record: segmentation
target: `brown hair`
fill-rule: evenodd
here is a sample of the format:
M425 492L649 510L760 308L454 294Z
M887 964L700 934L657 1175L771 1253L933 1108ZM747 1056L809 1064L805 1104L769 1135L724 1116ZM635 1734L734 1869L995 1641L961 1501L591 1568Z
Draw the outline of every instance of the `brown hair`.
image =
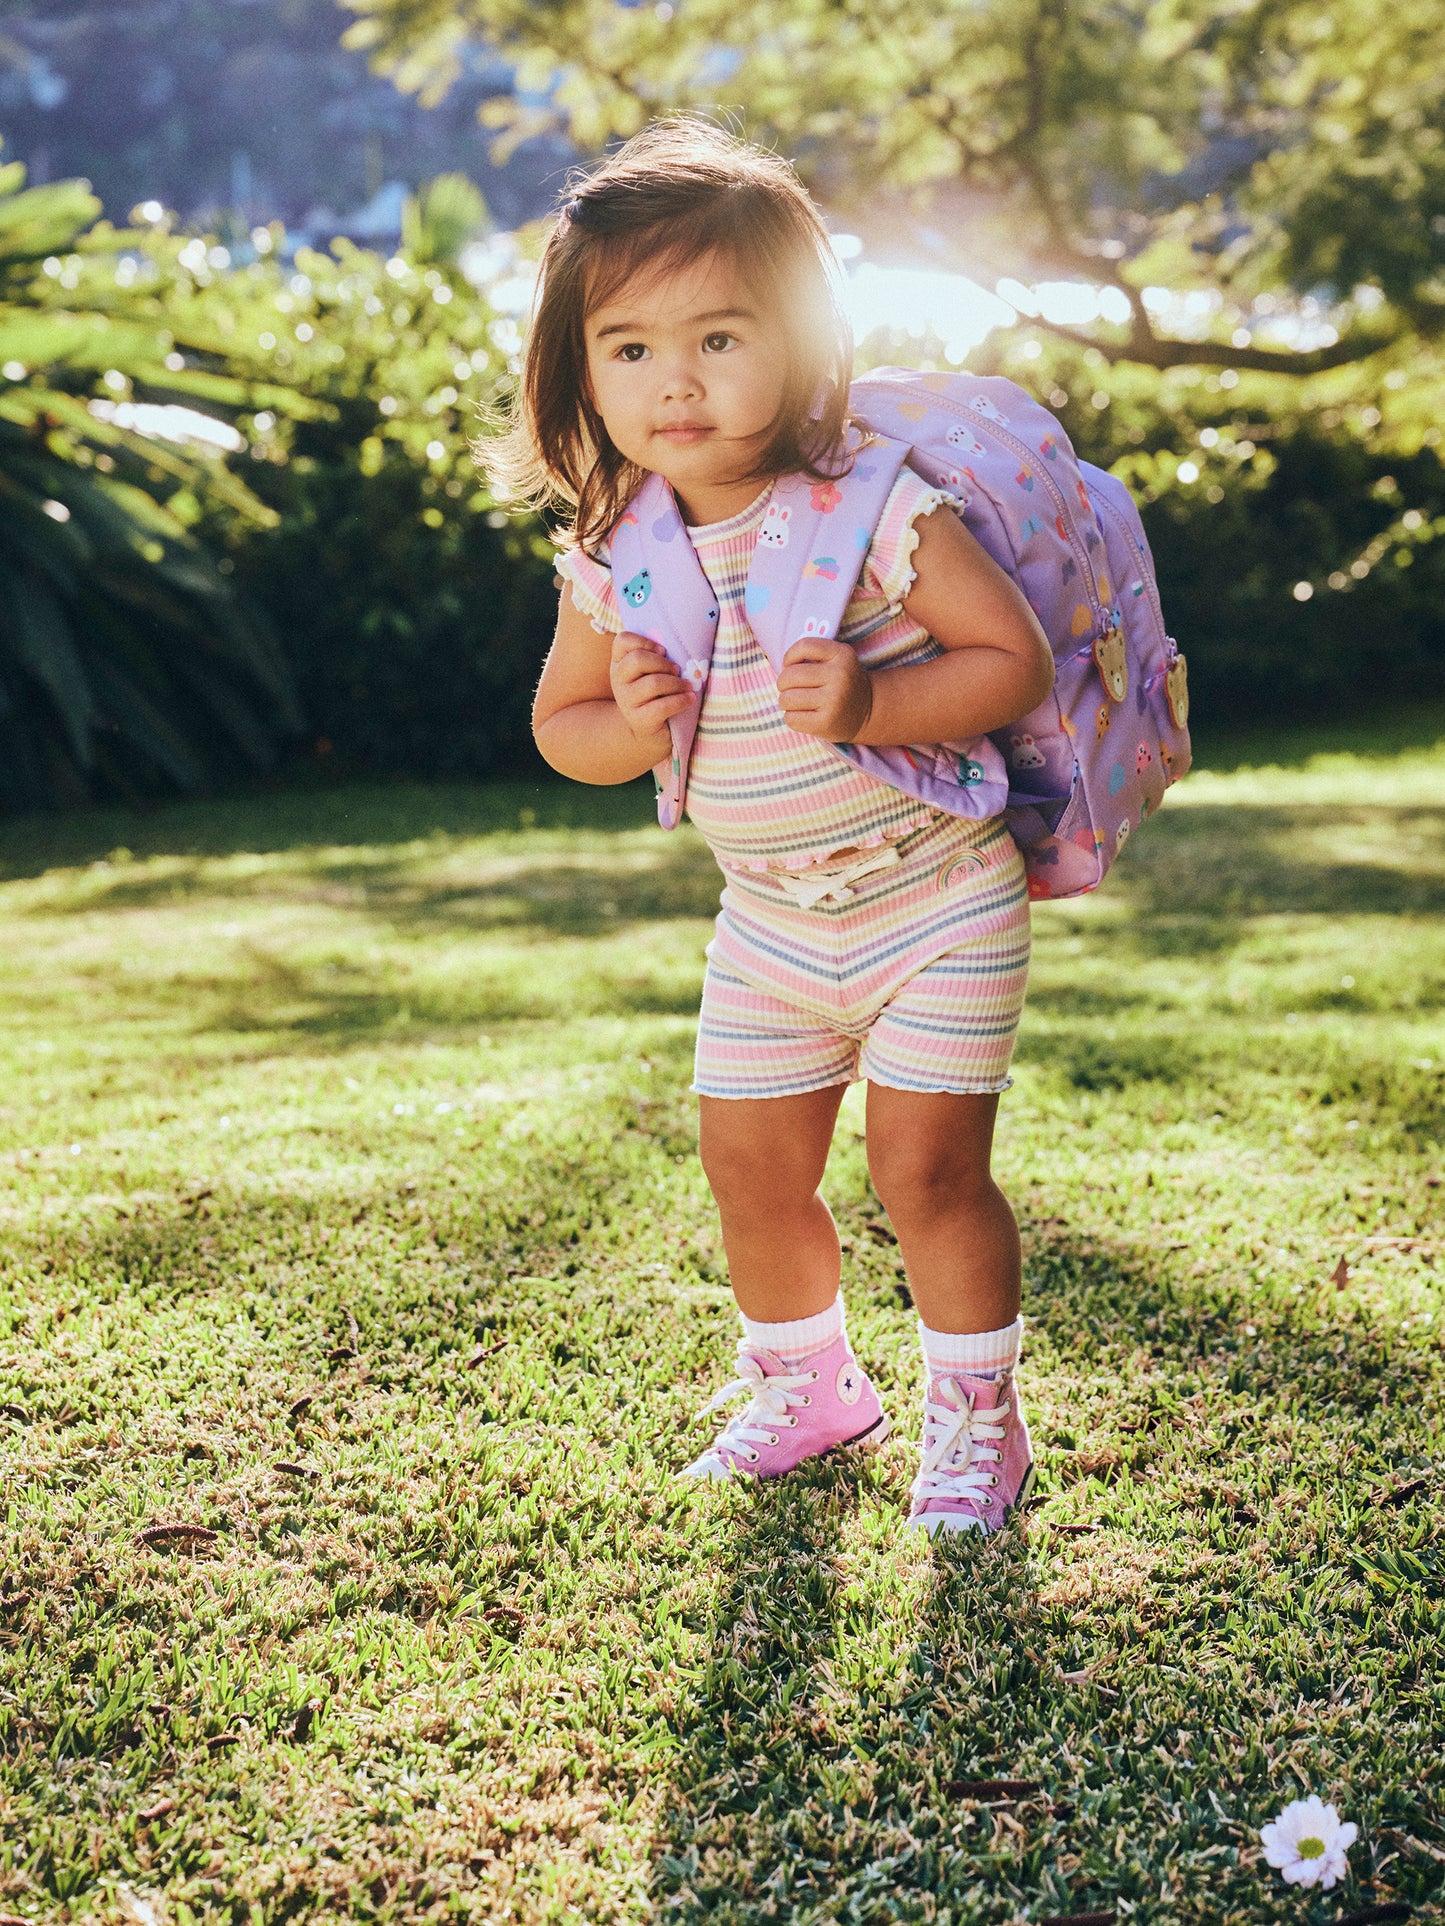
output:
M788 472L835 473L845 431L853 348L851 333L836 298L831 246L819 213L789 164L698 117L662 119L635 136L591 173L570 181L543 258L539 287L511 429L481 452L498 494L537 506L560 503L573 512L563 539L591 550L605 539L644 476L613 445L590 397L584 328L587 318L641 268L667 274L714 250L727 250L744 269L758 299L781 324L788 360L781 406L756 470L759 481Z

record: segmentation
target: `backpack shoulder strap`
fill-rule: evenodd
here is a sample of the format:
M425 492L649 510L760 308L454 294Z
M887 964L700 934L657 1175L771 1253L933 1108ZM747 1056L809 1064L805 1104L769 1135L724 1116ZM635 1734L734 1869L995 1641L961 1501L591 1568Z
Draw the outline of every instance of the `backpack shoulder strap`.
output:
M611 532L609 541L616 602L626 630L658 643L700 697L707 677L718 627L718 604L693 548L670 487L656 472L650 473ZM672 757L655 768L659 818L663 828L674 828L681 819L685 799L687 770L702 705L698 702L669 721Z
M782 477L775 484L753 555L745 592L747 618L776 675L791 644L809 635L836 639L888 496L910 451L906 443L875 436L853 442L851 468L832 479L817 481L799 473Z
M659 475L650 472L608 537L617 606L625 628L661 645L680 672L687 675L692 664L707 668L719 620L716 599L697 558L669 485Z

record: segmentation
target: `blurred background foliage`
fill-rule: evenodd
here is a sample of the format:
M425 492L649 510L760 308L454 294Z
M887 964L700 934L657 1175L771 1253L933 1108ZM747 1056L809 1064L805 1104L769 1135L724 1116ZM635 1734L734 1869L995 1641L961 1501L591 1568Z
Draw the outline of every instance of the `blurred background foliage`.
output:
M1118 361L1024 327L970 354L971 369L1010 376L1055 409L1080 453L1126 480L1140 506L1157 564L1167 618L1189 656L1196 729L1207 734L1255 720L1282 725L1393 710L1445 695L1445 480L1427 386L1390 388L1388 368L1350 368L1308 379L1187 366L1167 371Z
M341 771L475 778L537 769L529 725L531 696L556 614L551 547L537 523L500 512L476 470L471 445L505 389L521 339L518 321L473 287L459 269L462 251L487 225L482 196L465 178L444 175L407 206L404 248L387 258L339 239L327 253L302 249L284 269L274 257L169 298L224 307L238 333L264 341L287 375L327 410L300 420L277 408L248 416L248 483L277 519L269 531L247 526L213 506L203 531L234 562L233 580L281 632L308 723L310 754ZM528 286L506 241L492 250L490 276L522 302Z
M23 190L18 167L0 179L0 550L0 796L11 810L211 788L243 775L314 760L350 770L474 776L534 767L526 713L551 624L551 551L536 526L503 516L477 481L470 445L521 341L516 319L498 312L459 272L461 247L486 229L486 206L469 180L444 176L413 199L405 214L409 253L384 257L344 241L282 261L279 229L257 228L243 260L213 238L174 234L158 207L144 226L114 231L80 182ZM511 248L501 247L496 278L515 273Z
M677 7L557 0L543 10L494 0L347 0L355 38L403 85L440 99L468 45L513 62L517 86L488 94L479 111L503 145L565 136L584 154L668 104L745 111L746 130L793 151L836 225L857 232L872 260L909 258L1010 288L1020 318L967 355L971 369L1010 374L1056 410L1082 453L1123 475L1143 505L1172 624L1190 655L1199 726L1346 713L1445 694L1445 479L1439 457L1445 283L1445 17L1435 5L1164 0L939 4L689 0ZM395 249L292 247L279 224L186 235L153 203L112 229L83 183L26 187L14 166L0 175L0 805L13 809L212 786L268 769L482 777L536 770L525 717L552 620L551 548L537 523L501 513L478 477L469 447L511 382L538 233L496 234L473 182L448 174L409 198ZM1087 325L1028 314L1031 288L1050 280L1112 284L1119 299ZM944 340L876 331L859 359L951 366Z
M1445 484L1437 457L1445 365L1445 10L1432 0L1120 0L681 0L642 7L619 0L341 0L356 19L347 40L424 101L444 98L478 45L514 59L520 84L477 108L506 153L516 142L564 130L584 152L632 131L663 107L732 112L791 154L831 213L884 261L903 235L915 258L1017 288L1053 279L1111 283L1122 298L1108 319L1077 327L1044 318L992 338L968 363L1012 374L1058 409L1078 446L1140 491L1175 627L1189 652L1204 726L1241 703L1280 719L1445 691ZM869 342L867 359L944 359L941 342Z
M300 729L301 717L285 661L263 617L231 594L217 557L189 531L203 511L223 515L239 530L270 529L277 517L216 455L137 433L127 402L133 391L235 407L276 403L302 417L315 411L310 401L263 376L253 355L218 334L214 316L198 310L169 324L120 265L125 237L95 223L101 209L82 182L64 182L26 190L22 166L0 168L0 775L0 797L11 807L83 801L93 794L144 795L166 786L187 789L274 764L282 743Z

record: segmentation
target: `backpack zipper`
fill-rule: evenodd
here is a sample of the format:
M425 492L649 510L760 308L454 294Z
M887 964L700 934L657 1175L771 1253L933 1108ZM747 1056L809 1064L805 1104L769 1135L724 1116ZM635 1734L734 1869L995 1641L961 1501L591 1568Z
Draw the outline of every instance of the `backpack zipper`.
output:
M1147 558L1141 550L1127 519L1102 493L1097 498L1097 505L1123 537L1139 569L1140 577L1153 616L1160 647L1161 664L1166 670L1169 666L1171 641L1164 620L1162 606Z
M1058 518L1065 528L1070 548L1076 559L1095 618L1098 633L1102 634L1108 625L1092 562L1083 543L1077 536L1072 519L1073 512L1064 493L1044 468L1035 468L1038 452L981 413L920 385L911 392L921 401L954 414L978 432L987 432L1018 457L1021 464L1040 477L1060 512Z

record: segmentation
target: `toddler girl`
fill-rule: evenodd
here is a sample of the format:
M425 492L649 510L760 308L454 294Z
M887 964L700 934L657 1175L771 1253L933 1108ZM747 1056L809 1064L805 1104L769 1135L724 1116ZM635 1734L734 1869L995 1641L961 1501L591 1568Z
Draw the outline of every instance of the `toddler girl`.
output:
M834 745L968 743L968 754L991 775L1002 767L986 735L1041 703L1054 675L1048 643L1021 592L968 535L945 496L905 467L887 499L838 640L797 639L776 679L748 623L743 590L776 479L804 473L825 490L859 444L847 421L852 342L836 301L831 249L818 212L786 164L692 119L661 122L634 139L574 188L547 247L515 427L492 464L514 492L570 508L559 623L536 697L533 729L542 754L557 771L587 783L623 783L672 758L668 722L700 703L686 805L726 878L704 981L696 1062L702 1163L715 1196L743 1330L740 1373L708 1409L742 1393L748 1401L685 1476L774 1476L821 1452L880 1444L890 1425L846 1338L837 1233L819 1189L844 1087L866 1077L869 1173L895 1229L921 1323L927 1390L910 1521L927 1531L995 1530L1032 1482L1032 1452L1013 1386L1021 1336L1019 1243L1012 1211L990 1174L991 1141L1024 995L1029 948L1028 902L1021 858L1002 821L945 814L852 764ZM718 606L717 644L700 691L628 625L608 569L608 536L650 472L667 482Z

